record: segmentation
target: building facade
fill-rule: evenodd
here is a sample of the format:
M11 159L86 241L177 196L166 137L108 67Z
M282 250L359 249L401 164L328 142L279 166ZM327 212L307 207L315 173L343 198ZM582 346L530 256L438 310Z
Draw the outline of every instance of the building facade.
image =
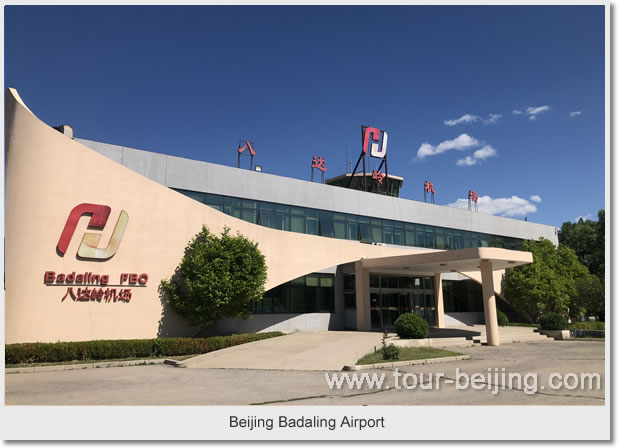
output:
M205 225L219 233L225 225L257 242L267 260L268 276L266 297L255 307L253 319L221 321L214 332L337 330L374 330L388 328L401 312L416 312L436 326L490 322L504 269L532 261L529 253L519 251L523 240L545 238L557 243L557 231L554 227L356 190L208 163L72 137L42 123L25 106L14 89L6 89L6 318L7 342L74 340L189 335L196 333L162 303L157 287L161 279L171 277L189 240Z

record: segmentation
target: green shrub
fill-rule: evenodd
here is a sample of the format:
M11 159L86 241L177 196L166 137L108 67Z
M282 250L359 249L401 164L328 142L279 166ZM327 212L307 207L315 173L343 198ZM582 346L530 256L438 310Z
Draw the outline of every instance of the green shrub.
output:
M420 316L412 313L404 313L397 318L394 323L395 330L400 338L411 339L418 339L427 338L429 331L427 321Z
M504 327L509 325L509 320L505 314L501 311L498 310L497 313L497 318L498 324L500 327Z
M268 332L270 333L240 334L202 338L165 338L134 340L101 340L72 342L5 344L5 364L52 363L74 361L156 357L201 354L246 343L283 335L281 332Z
M605 330L605 323L603 322L574 322L569 327L569 328L586 330Z
M384 360L398 360L400 356L400 348L396 346L393 344L389 344L382 349L382 356Z
M567 321L566 317L558 313L550 313L552 312L541 315L539 319L539 323L542 330L563 330L567 329Z

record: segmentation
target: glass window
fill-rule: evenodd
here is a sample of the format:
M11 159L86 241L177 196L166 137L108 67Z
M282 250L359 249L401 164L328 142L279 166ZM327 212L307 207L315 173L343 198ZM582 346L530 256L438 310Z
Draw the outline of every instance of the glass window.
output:
M397 222L393 222L393 244L400 245L405 245L404 234L403 226L402 223Z
M243 220L253 223L257 223L257 214L255 209L242 209L241 218Z
M371 241L381 243L383 242L382 231L382 224L381 220L373 219L371 219Z
M417 230L416 235L416 246L419 247L426 247L425 234L425 232L421 230Z
M377 274L370 274L370 288L379 288L380 284L379 275Z
M422 285L421 281L422 279L418 277L414 277L413 280L413 289L422 289Z
M345 274L343 278L344 286L344 290L355 290L355 275L353 274Z
M436 248L439 249L447 249L447 243L444 229L438 228L436 228Z
M259 205L259 209L262 210L274 211L275 209L275 204L267 202L260 202Z
M323 236L362 241L453 250L474 247L503 247L509 249L521 250L523 240L515 238L464 231L452 229L351 215L269 202L251 200L179 189L172 189L176 191L234 217L253 223L276 229Z
M305 220L306 228L306 233L309 234L315 235L319 235L319 218L313 217L306 217L306 222Z
M314 287L319 285L319 277L315 275L310 275L306 276L306 285L309 286Z
M384 241L382 242L389 244L393 244L393 227L385 223L383 227L383 231Z
M341 239L347 239L346 224L345 215L339 214L335 214L333 218L334 230L334 237Z
M408 246L417 246L416 242L415 233L415 229L413 224L407 224L406 222L405 227L405 244Z
M320 278L320 285L321 287L325 287L332 288L334 285L334 276L330 275L322 275Z
M359 228L361 239L361 241L372 241L372 236L368 218L359 217Z
M304 224L305 224L305 220L303 216L292 215L290 218L290 229L292 232L305 233L305 229Z
M275 224L274 228L281 230L284 230L289 231L290 229L290 215L278 212L275 215Z
M355 216L351 215L345 215L345 239L352 240L359 240L358 233L358 220Z
M280 213L285 214L290 214L290 207L286 205L279 204L275 204L275 210Z
M436 244L435 237L435 233L434 229L428 226L426 226L425 239L425 247L430 248L435 248Z
M333 237L335 236L333 216L333 212L323 211L319 211L319 224L320 236Z

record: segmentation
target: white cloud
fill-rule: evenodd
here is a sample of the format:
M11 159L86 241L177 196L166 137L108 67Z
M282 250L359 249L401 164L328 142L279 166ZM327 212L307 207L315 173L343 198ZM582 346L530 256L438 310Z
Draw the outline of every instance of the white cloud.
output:
M536 120L540 114L548 111L552 108L546 104L542 106L531 106L526 108L525 111L519 110L513 110L512 114L519 115L524 115L528 117L532 121Z
M452 140L446 140L435 146L428 143L423 143L417 152L417 158L421 160L428 156L435 155L454 149L457 150L465 150L479 145L479 141L465 133Z
M461 159L456 162L457 166L471 166L475 165L477 161L471 157L469 156L465 157L467 158Z
M532 195L531 197L530 195L530 200L534 201L535 202L539 203L543 200L542 199L539 195Z
M569 117L574 117L579 116L583 113L580 111L574 111L569 113Z
M535 116L542 113L547 111L550 110L550 107L546 105L543 106L531 107L526 108L526 114L528 115Z
M478 150L475 151L473 155L475 159L483 160L489 157L496 156L497 154L496 150L490 145L487 145L482 148Z
M484 125L492 124L496 124L502 116L501 114L491 114L486 118L481 118L480 116L469 114L465 114L460 117L456 119L447 120L443 121L446 126L453 126L464 123L466 124L481 121Z
M454 126L458 124L475 122L480 120L480 117L475 115L468 114L464 114L464 115L457 119L445 120L444 123L447 126Z
M500 114L489 114L488 118L484 119L483 120L483 124L487 125L490 124L496 124L501 117L502 119L502 115Z
M478 203L479 212L508 217L521 216L536 212L537 210L536 206L527 200L514 195L510 198L492 198L489 196L479 196ZM467 210L468 206L468 199L459 199L453 203L447 205L449 206Z
M457 166L472 166L477 164L477 162L484 160L489 157L497 156L497 152L491 145L487 145L482 148L475 151L472 156L468 156L463 159L461 159L456 162Z

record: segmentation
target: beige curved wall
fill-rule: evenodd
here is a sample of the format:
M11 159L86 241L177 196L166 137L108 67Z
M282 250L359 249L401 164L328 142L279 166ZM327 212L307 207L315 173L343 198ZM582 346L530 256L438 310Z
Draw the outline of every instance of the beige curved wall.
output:
M6 162L6 253L5 330L7 343L24 342L156 337L163 310L157 289L160 280L172 276L188 242L205 223L213 232L220 232L225 224L258 243L269 265L267 289L311 272L359 259L419 252L423 251L385 247L275 230L251 224L226 215L175 192L124 167L72 140L43 123L30 112L13 89L7 89L5 96ZM89 261L76 259L77 250L90 218L82 217L64 257L57 255L56 246L70 211L80 203L104 204L112 208L99 245L105 248L121 210L126 210L129 216L128 224L117 253L108 261ZM149 280L146 288L133 288L130 303L79 302L68 299L61 301L67 287L44 285L43 277L46 270L67 273L91 272L110 275L110 283L117 284L121 273L148 273ZM182 321L170 316L167 322L176 334L192 334L195 330L186 327Z

